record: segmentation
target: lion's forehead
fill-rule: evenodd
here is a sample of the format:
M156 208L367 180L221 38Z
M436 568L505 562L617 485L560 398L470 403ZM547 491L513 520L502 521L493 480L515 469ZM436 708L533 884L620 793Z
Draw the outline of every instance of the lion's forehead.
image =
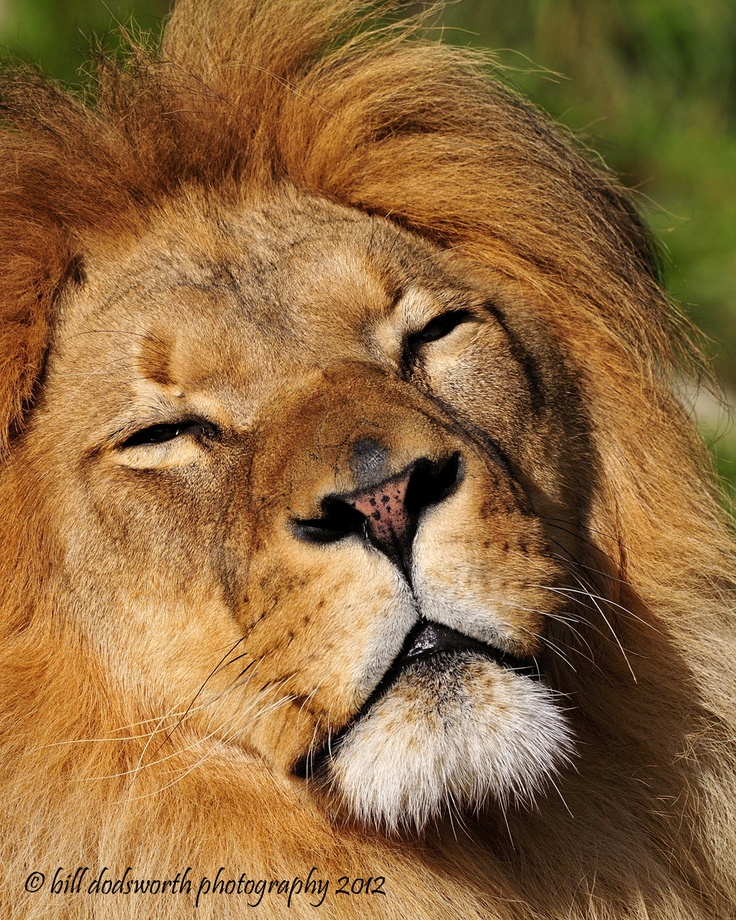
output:
M401 300L400 323L421 324L442 304L464 295L467 285L442 266L442 252L381 219L305 196L294 200L293 195L277 204L245 206L213 214L189 205L165 216L144 235L123 249L91 256L85 288L70 294L57 337L56 358L86 373L95 366L101 369L93 384L122 394L121 382L144 394L149 383L175 391L207 391L230 403L238 390L247 401L262 399L306 368L321 368L334 361L360 361L375 357L377 350L390 357L400 348L400 335L394 334L397 301Z

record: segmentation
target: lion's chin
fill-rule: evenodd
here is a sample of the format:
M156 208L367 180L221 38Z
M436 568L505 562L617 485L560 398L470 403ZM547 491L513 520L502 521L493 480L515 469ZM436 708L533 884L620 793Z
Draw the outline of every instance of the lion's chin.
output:
M422 830L428 823L447 815L479 809L492 799L501 809L513 802L530 803L572 753L571 734L553 692L541 683L472 651L466 650L418 660L406 666L385 691L333 746L325 765L330 788L342 811L364 826L372 826L388 833Z

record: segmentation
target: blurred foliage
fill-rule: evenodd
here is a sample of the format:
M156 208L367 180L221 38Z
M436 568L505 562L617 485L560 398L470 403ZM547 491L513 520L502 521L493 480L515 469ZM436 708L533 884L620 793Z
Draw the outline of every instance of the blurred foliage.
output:
M505 79L521 89L605 159L639 195L641 208L664 247L664 261L669 288L711 340L707 348L729 393L736 392L736 33L735 0L513 0L464 0L450 5L440 17L444 41L493 49ZM40 63L45 71L69 83L81 83L80 70L89 56L90 38L111 36L116 23L128 24L132 13L141 29L157 32L169 5L165 0L0 0L0 55ZM704 426L714 444L720 471L736 484L736 433L724 412L706 411Z
M133 13L140 28L157 33L170 6L167 0L42 0L0 0L0 55L26 62L39 63L45 72L67 83L78 84L83 81L80 72L89 59L93 39L105 40L111 38L117 26L130 24Z

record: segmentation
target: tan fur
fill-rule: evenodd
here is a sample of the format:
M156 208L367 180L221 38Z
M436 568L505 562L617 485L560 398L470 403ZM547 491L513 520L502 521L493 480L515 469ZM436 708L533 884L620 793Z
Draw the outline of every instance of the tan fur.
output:
M27 72L5 76L0 101L5 125L0 163L1 508L0 904L6 917L243 917L258 896L210 891L193 904L201 879L306 880L309 872L331 883L326 896L266 892L257 909L265 917L728 920L736 902L734 550L696 434L671 387L698 363L683 323L660 289L648 240L625 194L533 109L487 78L472 57L414 37L414 23L376 29L353 0L180 0L158 52L134 47L125 65L102 62L94 109ZM365 539L365 524L316 542L304 536L336 495L344 515L380 485L395 500L407 469L428 488L408 557ZM365 706L421 616L539 667L537 682L472 651L412 664L368 711ZM193 892L106 894L87 890L106 866L108 879L190 879ZM382 893L338 894L344 878L384 878ZM176 423L185 427L147 444L138 431ZM86 866L81 892L64 891L62 883ZM440 495L439 469L454 482Z

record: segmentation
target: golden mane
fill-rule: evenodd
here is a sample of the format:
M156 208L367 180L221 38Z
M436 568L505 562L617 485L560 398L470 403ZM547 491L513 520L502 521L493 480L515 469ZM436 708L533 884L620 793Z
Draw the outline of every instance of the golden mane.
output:
M133 44L123 62L101 60L92 104L27 71L8 72L1 85L0 244L5 257L0 279L0 446L7 457L43 395L44 366L61 290L82 276L89 242L139 235L171 199L201 191L235 203L262 191L287 185L390 220L482 266L489 264L538 298L540 317L577 367L590 426L596 489L586 514L590 556L608 600L603 618L612 634L588 636L595 667L579 677L578 718L588 737L623 744L623 757L642 766L642 784L625 777L616 785L604 768L567 801L573 814L535 823L538 842L524 836L523 820L514 832L520 855L512 869L487 868L501 917L580 918L652 917L685 920L689 903L703 903L701 918L727 920L736 900L736 703L732 660L736 655L736 558L732 532L695 430L673 388L700 360L686 323L661 288L653 247L628 194L533 107L487 76L479 58L419 37L421 22L375 25L394 5L370 6L356 0L274 1L178 0L159 50ZM47 715L59 707L69 666L40 643L53 614L50 600L38 606L44 569L54 563L41 510L33 511L32 495L12 495L19 482L0 480L0 501L8 516L0 542L3 698L1 802L29 801L35 776L14 775L8 766L16 757L26 771L42 754L25 752L14 723L21 709L32 726L29 686L45 681ZM89 724L105 709L104 678L81 676L75 691L91 693ZM563 888L584 847L594 848L602 827L601 846L572 896ZM632 892L646 880L654 893L636 914L628 912ZM3 857L5 874L28 862L21 849ZM463 846L457 845L458 874L472 875ZM356 863L357 837L345 846L346 862ZM408 916L398 905L387 906L385 917ZM58 750L59 770L74 768ZM67 819L85 799L67 803Z

